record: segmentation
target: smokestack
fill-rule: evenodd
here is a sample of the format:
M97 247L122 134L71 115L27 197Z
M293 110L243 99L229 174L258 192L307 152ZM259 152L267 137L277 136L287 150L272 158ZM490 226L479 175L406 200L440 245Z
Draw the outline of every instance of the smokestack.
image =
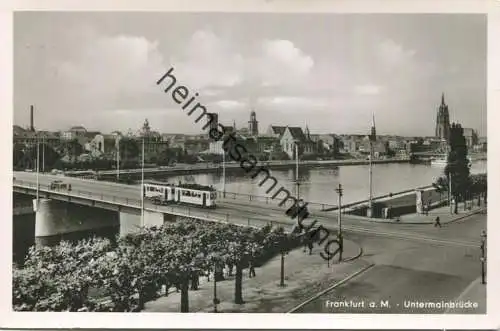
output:
M32 104L30 107L30 131L35 131L34 126L34 108Z

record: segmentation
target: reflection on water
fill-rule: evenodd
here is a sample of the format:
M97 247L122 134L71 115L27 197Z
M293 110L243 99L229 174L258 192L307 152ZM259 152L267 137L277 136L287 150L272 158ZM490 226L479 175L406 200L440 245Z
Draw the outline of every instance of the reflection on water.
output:
M300 193L304 200L321 203L336 203L337 197L335 189L340 182L345 190L343 200L347 203L367 199L369 192L369 168L367 164L362 166L343 166L335 168L309 169L299 169ZM394 164L377 164L373 166L373 192L374 196L430 185L435 179L443 174L444 169L422 164L392 163ZM238 193L265 196L269 185L258 186L261 178L252 179L242 171L226 172L226 191ZM168 180L174 182L178 181L216 186L218 189L222 189L222 177L220 173L168 177ZM295 192L295 169L281 171L275 170L271 172L278 182L279 187L283 186L291 192ZM486 161L473 162L471 173L486 172Z

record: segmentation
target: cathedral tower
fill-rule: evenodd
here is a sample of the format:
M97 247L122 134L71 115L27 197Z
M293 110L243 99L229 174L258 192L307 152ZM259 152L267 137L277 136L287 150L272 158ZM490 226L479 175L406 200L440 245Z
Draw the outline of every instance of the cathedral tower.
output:
M258 134L258 122L256 119L256 115L255 111L252 111L250 117L250 121L248 122L249 126L249 134L253 136L257 136Z
M449 138L450 124L448 105L446 105L444 98L444 92L442 95L441 103L438 110L436 122L435 136L440 139L448 141Z

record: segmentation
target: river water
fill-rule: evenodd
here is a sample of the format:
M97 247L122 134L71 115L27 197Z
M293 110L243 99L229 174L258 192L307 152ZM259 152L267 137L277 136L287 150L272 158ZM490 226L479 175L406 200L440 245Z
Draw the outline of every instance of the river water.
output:
M367 199L369 194L369 167L365 165L356 165L327 169L299 169L300 197L309 202L323 203L336 205L338 197L335 190L339 183L344 187L343 203L349 203ZM444 169L422 164L393 163L395 164L377 164L373 166L373 195L377 196L432 184L435 179L443 174ZM13 216L13 257L16 262L21 262L29 247L34 244L35 214ZM226 177L226 192L230 192L262 196L266 196L267 185L259 187L260 178L253 179L238 171L232 171ZM166 177L171 182L183 182L213 185L222 190L222 178L219 173L204 174ZM113 237L119 233L119 227L115 227L64 235L63 238L71 241L92 236ZM279 187L283 186L293 193L295 192L295 169L281 171L273 170L272 175L277 179ZM472 173L486 173L486 161L478 161L473 163L471 169ZM96 211L96 217L105 217Z
M342 166L329 169L325 168L305 169L299 169L299 196L309 202L332 204L336 205L337 199L336 189L340 183L344 189L343 202L348 203L368 199L369 191L369 165L356 165L354 166ZM390 193L394 193L418 187L430 185L439 177L443 175L444 168L437 167L426 164L391 163L387 164L373 164L372 187L374 197ZM252 178L243 174L234 174L230 172L226 176L226 192L264 196L268 196L265 191L270 187L267 183L262 186L258 185L262 178ZM189 175L168 177L171 182L185 182L216 186L219 190L223 189L221 173L212 173L210 174ZM295 194L296 190L295 179L295 169L279 171L273 170L271 174L277 179L278 184L271 194L278 188L282 186ZM486 173L486 161L477 161L472 164L471 173Z

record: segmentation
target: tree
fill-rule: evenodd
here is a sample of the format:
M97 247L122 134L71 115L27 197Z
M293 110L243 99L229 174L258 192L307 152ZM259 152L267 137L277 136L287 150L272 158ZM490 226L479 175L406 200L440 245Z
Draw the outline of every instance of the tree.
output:
M449 180L451 179L451 195L457 203L460 197L465 202L466 195L469 190L471 184L470 177L470 163L467 156L467 147L465 138L463 134L463 128L458 124L453 123L450 128L449 143L449 150L447 158L447 164L444 171L444 177L437 180L434 186L439 188L442 191L448 191ZM458 204L455 202L454 212L458 213Z
M14 144L13 149L13 166L15 169L18 168L24 168L26 167L25 154L23 145L19 144Z
M140 142L132 137L122 137L120 140L119 144L120 154L120 159L124 162L137 159L141 157L142 149L143 148L139 145L143 142Z
M77 138L65 141L62 147L62 150L64 154L68 156L71 161L76 161L76 158L84 152L84 148L83 147L80 143Z

